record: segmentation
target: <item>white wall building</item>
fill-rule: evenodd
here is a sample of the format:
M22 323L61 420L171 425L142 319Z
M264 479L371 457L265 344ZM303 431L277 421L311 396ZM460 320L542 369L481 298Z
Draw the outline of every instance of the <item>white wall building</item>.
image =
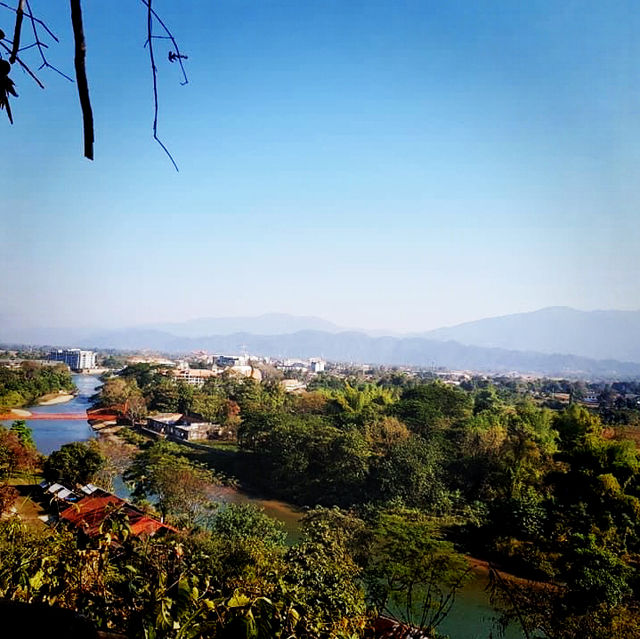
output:
M63 362L68 365L71 370L78 371L96 368L96 353L92 351L88 351L77 349L58 349L56 350L52 350L49 355L49 360Z

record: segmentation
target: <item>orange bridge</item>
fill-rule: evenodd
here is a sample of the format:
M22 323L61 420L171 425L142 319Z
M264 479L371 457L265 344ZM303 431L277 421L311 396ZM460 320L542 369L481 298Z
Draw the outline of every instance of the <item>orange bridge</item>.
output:
M113 413L95 412L78 412L74 413L32 413L27 416L23 416L12 413L0 414L0 420L24 420L28 421L37 420L92 420L108 421L117 420L118 415Z

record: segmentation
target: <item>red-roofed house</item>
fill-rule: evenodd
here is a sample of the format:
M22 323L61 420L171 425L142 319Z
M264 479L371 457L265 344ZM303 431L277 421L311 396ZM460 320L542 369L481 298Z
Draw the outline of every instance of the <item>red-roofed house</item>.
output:
M174 527L167 525L148 515L124 500L101 489L98 489L67 508L60 514L60 519L66 521L89 537L93 537L99 534L100 527L107 517L115 512L123 513L127 515L132 534L136 536L143 535L152 536L159 533L178 532Z

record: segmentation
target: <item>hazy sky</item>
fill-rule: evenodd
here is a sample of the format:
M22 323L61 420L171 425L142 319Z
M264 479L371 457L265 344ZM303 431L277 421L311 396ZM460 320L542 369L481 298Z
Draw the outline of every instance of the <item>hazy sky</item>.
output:
M39 72L48 87L42 92L19 70L12 72L20 97L13 102L16 124L11 128L0 111L3 152L0 157L0 312L28 316L39 325L114 325L277 311L321 316L347 326L417 331L487 316L562 304L583 308L640 308L640 12L632 1L324 0L153 0L188 55L189 85L180 87L177 65L168 64L166 42L156 42L161 96L160 133L181 168L178 174L151 137L153 107L149 66L145 48L146 10L140 2L84 2L90 84L96 124L96 162L82 159L80 115L75 87L48 70ZM49 49L51 61L72 75L73 60L67 3L32 0L32 7L63 40ZM12 32L12 15L0 7L0 28ZM35 52L27 51L24 59L39 67Z

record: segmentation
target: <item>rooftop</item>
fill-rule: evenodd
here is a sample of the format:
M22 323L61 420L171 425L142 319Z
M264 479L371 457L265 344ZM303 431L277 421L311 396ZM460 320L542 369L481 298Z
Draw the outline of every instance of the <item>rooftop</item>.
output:
M127 515L132 534L136 536L144 534L153 535L159 531L176 532L176 529L149 516L119 497L98 489L65 510L60 514L60 518L70 523L81 530L90 537L98 535L102 524L109 515L115 512L121 512Z

